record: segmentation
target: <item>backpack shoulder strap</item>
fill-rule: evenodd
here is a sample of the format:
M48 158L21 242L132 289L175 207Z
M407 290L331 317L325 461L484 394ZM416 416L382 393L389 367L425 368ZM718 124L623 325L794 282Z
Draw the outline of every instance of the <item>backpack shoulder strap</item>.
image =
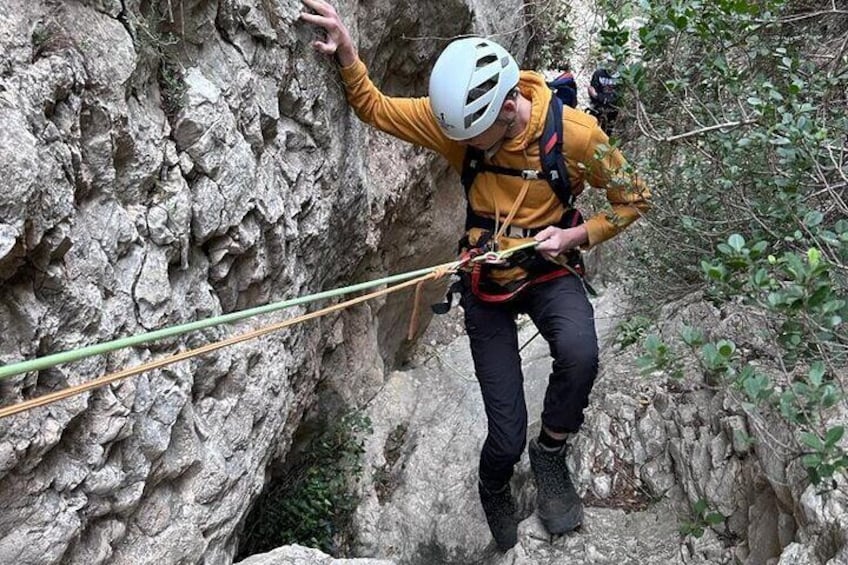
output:
M462 169L460 175L462 184L467 197L469 192L478 173L483 171L484 151L467 145L463 161Z
M467 145L463 161L462 169L460 173L460 178L465 192L466 214L465 229L468 230L476 224L480 222L480 218L474 211L471 206L469 197L470 191L475 179L480 172L484 170L484 151Z
M564 157L562 153L563 137L563 119L562 114L563 102L556 96L552 96L544 129L540 139L540 158L543 170L547 175L547 179L557 197L566 208L572 207L574 198Z

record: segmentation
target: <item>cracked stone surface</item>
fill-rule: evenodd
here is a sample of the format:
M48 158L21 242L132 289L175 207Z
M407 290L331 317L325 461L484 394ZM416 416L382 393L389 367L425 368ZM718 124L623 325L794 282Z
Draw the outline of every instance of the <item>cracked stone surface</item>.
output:
M301 1L219 0L144 1L138 0L1 0L0 11L0 363L4 364L436 264L451 259L462 223L461 193L446 166L429 154L366 128L349 111L333 63L309 47L316 30L297 22ZM319 384L355 406L372 397L402 349L412 301L404 294L155 371L0 422L0 562L17 564L230 563L243 518L266 481L268 462L284 457L306 410L316 402ZM520 27L520 1L479 2L453 0L446 3L338 2L376 79L396 95L424 94L428 67L442 46L401 37L457 35L475 29L496 32ZM200 331L2 381L0 394L5 405L207 343L306 310L300 307L255 321ZM512 45L520 55L530 33L523 30Z
M520 464L514 482L523 516L519 547L505 555L493 554L473 486L477 453L482 437L482 409L462 338L402 371L386 371L408 352L405 336L412 300L397 294L299 327L151 372L0 422L0 563L45 564L231 563L242 521L267 479L269 463L284 458L306 413L327 390L348 405L369 405L376 432L368 440L363 502L357 512L360 563L743 563L747 565L840 565L848 562L845 483L823 494L797 481L804 470L781 448L793 439L766 415L751 414L732 393L715 393L696 372L677 382L662 374L645 379L634 372L635 351L607 351L584 431L575 440L569 463L588 505L586 531L550 541L532 516L534 489L526 460ZM299 0L159 0L0 0L0 363L5 364L444 262L452 257L465 209L456 176L432 155L369 129L352 117L332 62L312 52L313 30L298 23ZM377 83L392 95L421 95L441 43L420 38L512 31L509 48L520 58L529 37L517 0L453 0L437 2L337 2ZM0 399L5 406L307 311L299 307L251 322L209 329L0 381ZM697 301L661 312L665 332L695 319L745 350L773 356L755 312L717 312L708 303ZM701 498L726 518L700 538L676 536L676 528ZM543 343L537 339L526 352L529 402L538 407L549 363ZM250 558L251 563L337 563L312 549L290 547ZM436 284L425 293L424 304L441 298Z
M594 302L602 346L600 375L593 391L583 429L572 440L568 458L573 480L587 507L584 525L577 533L551 538L535 516L535 488L526 453L517 466L512 484L521 516L518 546L504 554L496 552L477 497L476 476L479 451L485 437L485 415L458 309L431 325L411 366L392 374L368 408L375 432L367 438L363 481L359 484L363 498L356 515L359 545L357 555L393 559L397 564L472 563L491 565L552 565L562 563L655 564L838 565L845 562L848 507L844 478L838 478L837 489L819 492L801 479L797 462L775 451L777 436L784 444L790 440L779 423L764 429L762 415L747 414L732 389L721 392L705 385L705 377L691 367L682 381L663 375L642 376L636 367L637 346L621 350L609 337L623 308L621 288L610 287ZM758 338L747 331L757 313L738 308L722 313L694 296L688 303L671 305L659 316L670 328L697 320L746 349ZM549 351L543 339L531 340L522 355L531 438L539 433L539 417L550 367ZM692 509L700 499L725 518L699 536L680 534L680 527L695 520ZM529 340L536 328L522 317L519 343ZM750 430L756 448L733 439L738 429ZM834 414L834 423L845 416Z

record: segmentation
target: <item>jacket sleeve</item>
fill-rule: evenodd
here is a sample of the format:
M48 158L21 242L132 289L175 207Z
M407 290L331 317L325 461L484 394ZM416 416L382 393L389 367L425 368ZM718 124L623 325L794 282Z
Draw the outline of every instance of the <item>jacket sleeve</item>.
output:
M642 178L631 167L617 148L610 147L608 136L596 125L591 131L582 162L585 167L586 179L591 186L605 191L610 208L595 215L586 221L586 226L589 240L586 249L613 237L650 210L650 193Z
M360 119L382 131L408 142L431 149L443 155L456 167L461 166L463 152L461 146L445 137L432 113L429 98L402 98L385 96L370 80L366 65L358 58L352 65L339 69L345 86L348 102Z

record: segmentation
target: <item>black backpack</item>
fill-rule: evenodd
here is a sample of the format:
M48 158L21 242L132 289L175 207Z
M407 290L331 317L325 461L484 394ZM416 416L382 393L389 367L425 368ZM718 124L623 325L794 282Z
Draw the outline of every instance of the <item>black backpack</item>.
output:
M577 85L573 76L569 74L567 75L558 77L551 81L547 82L547 85L554 91L554 95L560 99L562 103L576 109L577 103Z

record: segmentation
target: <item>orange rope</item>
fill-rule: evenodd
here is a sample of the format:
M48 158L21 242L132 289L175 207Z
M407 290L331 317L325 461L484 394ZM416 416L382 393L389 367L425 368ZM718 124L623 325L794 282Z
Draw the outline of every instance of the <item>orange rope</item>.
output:
M117 372L105 375L90 381L5 407L0 408L0 419L36 408L48 405L119 380L151 370L159 368L231 345L257 338L295 324L306 321L415 285L431 279L436 280L451 271L445 267L436 270L426 275L328 307L304 315L238 335L194 349L178 353L166 358L153 361Z
M407 340L412 341L418 328L419 323L423 286L426 280L421 280L417 283L413 303L413 310L408 327ZM439 280L453 270L443 266L435 269L431 274L430 278L433 280Z
M416 286L415 293L413 300L413 310L410 318L410 322L408 327L407 340L412 341L418 328L421 305L421 298L424 281L420 281Z

